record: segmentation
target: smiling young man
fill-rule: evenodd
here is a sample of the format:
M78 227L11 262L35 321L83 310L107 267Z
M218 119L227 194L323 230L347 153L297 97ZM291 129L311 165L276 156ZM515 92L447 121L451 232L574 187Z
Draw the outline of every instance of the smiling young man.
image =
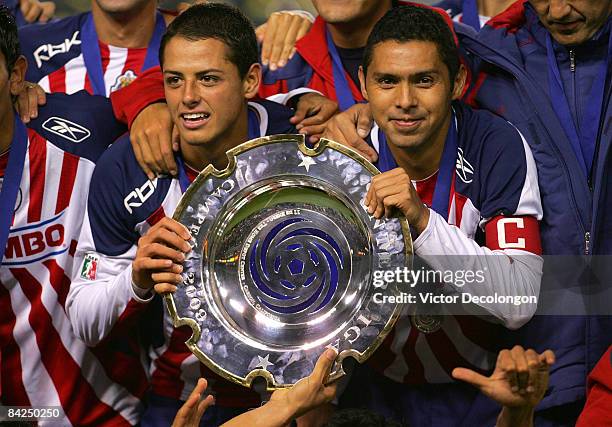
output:
M534 162L530 151L520 134L512 125L488 112L476 111L457 101L465 85L466 72L460 62L452 31L445 20L435 11L420 7L407 6L392 9L376 24L369 38L359 75L364 98L369 101L376 125L367 139L379 154L376 165L383 173L373 178L364 203L373 216L391 215L398 211L407 218L413 229L415 254L437 271L454 271L465 269L467 263L484 274L484 281L459 287L449 282L451 292L467 292L473 295L538 295L542 270L538 224L542 214ZM410 425L487 425L496 411L468 387L452 383L451 372L457 366L470 366L478 371L493 368L497 339L504 328L517 328L529 320L537 306L520 307L506 304L478 303L488 316L441 316L437 327L420 323L418 318L405 315L401 317L390 336L374 356L370 364L376 370L358 369L353 380L361 384L359 396L344 396L352 405L369 406Z
M170 218L182 194L200 170L210 163L220 170L228 165L226 151L249 139L271 134L294 133L296 129L288 122L293 112L284 106L267 101L248 102L257 95L261 77L255 33L248 19L235 8L220 4L195 5L175 19L162 39L159 52L164 79L165 95L170 113L180 135L180 151L177 155L178 177L163 176L150 181L137 165L135 155L127 136L116 143L104 155L93 176L89 194L87 214L81 241L75 256L81 266L68 297L66 307L76 333L88 343L95 344L121 329L133 330L133 323L140 321L148 310L158 315L161 321L150 326L153 335L163 334L160 341L150 346L152 394L141 425L169 424L203 373L216 394L216 406L204 416L206 425L217 425L249 407L259 406L259 398L254 393L223 380L204 367L184 344L191 332L174 328L165 310L155 302L151 292L155 280L178 281L184 255L189 249L189 235L185 228Z

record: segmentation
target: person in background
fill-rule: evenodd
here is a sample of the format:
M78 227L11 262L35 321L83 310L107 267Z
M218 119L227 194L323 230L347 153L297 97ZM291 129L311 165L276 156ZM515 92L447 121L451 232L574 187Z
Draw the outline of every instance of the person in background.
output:
M477 32L493 17L501 13L517 0L444 0L438 2L433 5L446 11L455 21L460 22L471 27Z
M15 18L17 26L20 27L32 23L46 23L54 16L56 7L53 1L23 0L1 0L0 4L7 7Z

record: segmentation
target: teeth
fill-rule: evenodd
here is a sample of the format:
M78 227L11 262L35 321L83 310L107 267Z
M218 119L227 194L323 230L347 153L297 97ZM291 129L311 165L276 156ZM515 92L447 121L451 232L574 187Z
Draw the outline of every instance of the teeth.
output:
M195 120L209 117L209 114L205 113L187 113L183 114L183 117L188 120Z

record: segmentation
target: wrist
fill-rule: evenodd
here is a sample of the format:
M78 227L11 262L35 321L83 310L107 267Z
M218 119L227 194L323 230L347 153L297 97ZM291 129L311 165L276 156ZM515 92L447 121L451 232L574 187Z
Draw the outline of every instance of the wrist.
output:
M418 235L420 235L426 229L429 222L430 217L430 213L429 209L424 204L420 214L411 225Z
M498 417L496 427L533 427L534 408L530 406L510 407L504 406Z
M269 416L261 417L266 419L265 426L284 426L290 424L292 420L297 417L297 410L292 406L288 400L277 401L271 400L264 405L267 409Z

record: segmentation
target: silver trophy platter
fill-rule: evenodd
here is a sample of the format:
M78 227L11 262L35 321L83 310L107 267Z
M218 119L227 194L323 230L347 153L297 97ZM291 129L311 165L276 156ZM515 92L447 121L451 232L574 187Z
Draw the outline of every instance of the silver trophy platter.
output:
M408 267L412 258L412 244L407 222L404 218L375 219L369 215L363 203L371 177L379 172L359 154L335 142L323 139L311 150L300 135L278 135L250 140L228 152L229 166L221 172L210 166L203 170L183 196L173 217L192 231L192 249L184 264L183 281L176 292L166 296L166 302L175 326L188 325L194 332L186 344L199 359L217 373L234 382L248 386L256 376L264 376L270 389L291 385L311 372L317 359L326 347L334 347L340 353L329 377L335 379L343 375L342 360L349 355L362 362L370 356L391 329L402 308L401 304L377 303L381 296L400 295L397 283L374 284L374 271Z

